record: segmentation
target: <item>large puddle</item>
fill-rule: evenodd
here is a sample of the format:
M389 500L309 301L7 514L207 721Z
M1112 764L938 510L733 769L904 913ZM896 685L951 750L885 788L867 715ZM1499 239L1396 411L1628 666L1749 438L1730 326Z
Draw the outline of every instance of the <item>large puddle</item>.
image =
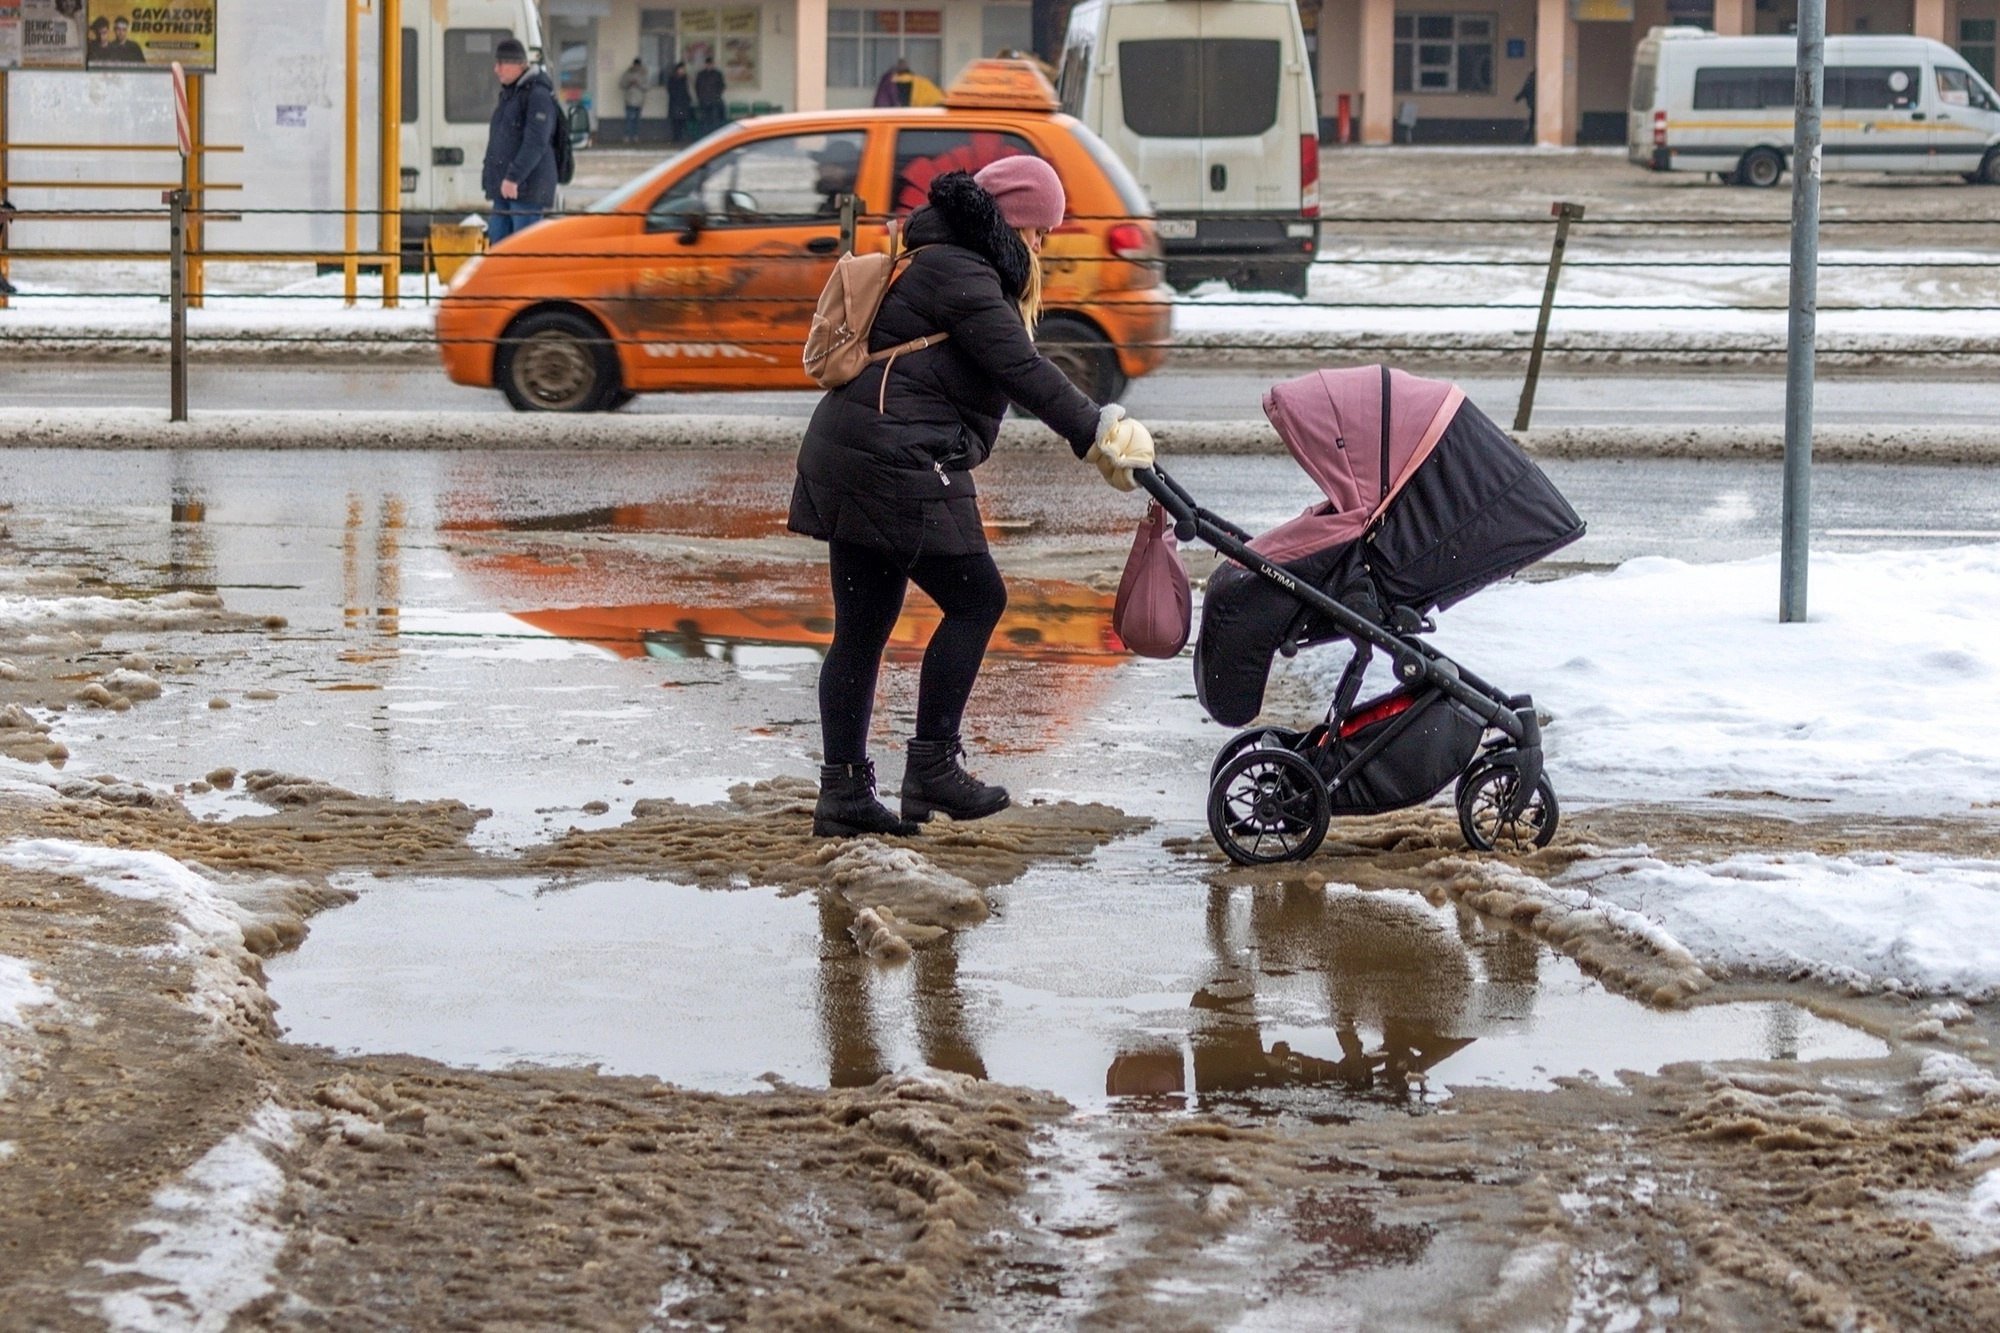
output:
M358 880L359 902L316 918L304 947L269 964L271 987L290 1037L346 1051L407 1052L457 1064L586 1063L708 1090L751 1091L769 1076L811 1086L864 1084L894 1069L922 1064L1053 1090L1080 1105L1137 1104L1172 1109L1243 1099L1338 1115L1363 1103L1425 1105L1473 1084L1546 1089L1562 1078L1609 1078L1688 1060L1848 1060L1885 1054L1881 1041L1787 1003L1730 1003L1659 1012L1613 995L1532 939L1432 905L1413 893L1304 888L1218 890L1174 872L1151 833L1104 850L1086 867L1041 868L993 893L994 919L888 968L856 955L844 906L760 888L710 892L657 881L616 879L558 886L546 881Z

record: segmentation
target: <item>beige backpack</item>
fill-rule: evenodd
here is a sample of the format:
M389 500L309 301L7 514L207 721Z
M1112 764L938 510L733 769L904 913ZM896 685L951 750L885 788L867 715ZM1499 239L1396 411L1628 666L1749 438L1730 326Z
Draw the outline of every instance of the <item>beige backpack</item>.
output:
M889 289L915 250L898 253L893 234L890 251L841 255L818 300L803 351L803 367L810 378L823 388L838 388L854 380L869 364L893 361L895 357L945 341L947 333L930 334L872 354L868 349L870 331ZM887 376L885 369L879 411L885 405Z

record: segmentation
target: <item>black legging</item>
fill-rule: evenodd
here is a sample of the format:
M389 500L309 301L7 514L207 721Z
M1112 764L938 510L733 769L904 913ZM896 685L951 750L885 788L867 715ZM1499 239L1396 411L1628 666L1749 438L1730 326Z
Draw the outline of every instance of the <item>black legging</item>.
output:
M925 652L919 683L916 736L926 740L946 740L956 735L990 636L1006 606L1006 588L990 554L921 557L911 565L878 549L835 540L829 543L829 570L835 613L834 635L818 683L825 764L850 764L864 761L881 658L901 611L908 582L914 581L945 613Z

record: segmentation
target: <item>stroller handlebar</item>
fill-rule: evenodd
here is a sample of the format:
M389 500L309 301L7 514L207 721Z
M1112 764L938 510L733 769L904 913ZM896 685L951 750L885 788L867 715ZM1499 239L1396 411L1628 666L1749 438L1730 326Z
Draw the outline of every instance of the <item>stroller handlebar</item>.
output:
M1132 475L1137 484L1148 492L1175 521L1175 534L1178 541L1189 542L1199 535L1213 543L1209 535L1200 531L1201 524L1206 523L1214 530L1242 542L1251 541L1251 534L1232 523L1199 507L1186 489L1156 464L1152 467L1132 469Z

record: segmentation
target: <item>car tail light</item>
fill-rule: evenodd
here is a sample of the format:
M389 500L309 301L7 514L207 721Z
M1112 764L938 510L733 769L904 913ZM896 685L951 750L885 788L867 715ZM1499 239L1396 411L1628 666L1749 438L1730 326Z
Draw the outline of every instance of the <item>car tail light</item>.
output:
M1653 113L1652 126L1652 141L1655 147L1664 147L1667 143L1667 113L1663 110L1657 110Z
M1314 134L1301 135L1300 148L1301 212L1303 217L1317 219L1320 215L1319 174L1319 142Z
M1119 223L1110 229L1107 236L1107 246L1116 257L1129 260L1144 260L1155 256L1156 248L1147 230L1136 223Z

